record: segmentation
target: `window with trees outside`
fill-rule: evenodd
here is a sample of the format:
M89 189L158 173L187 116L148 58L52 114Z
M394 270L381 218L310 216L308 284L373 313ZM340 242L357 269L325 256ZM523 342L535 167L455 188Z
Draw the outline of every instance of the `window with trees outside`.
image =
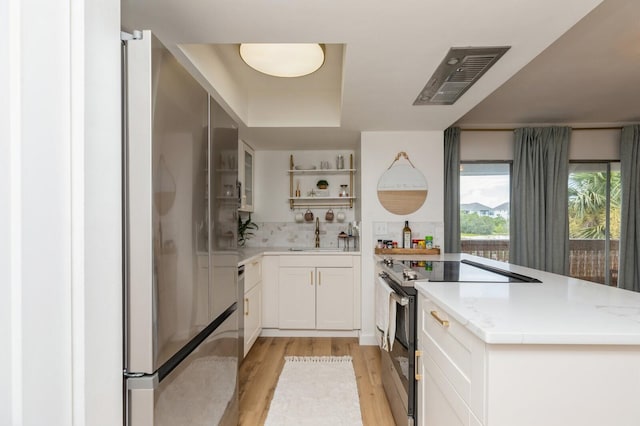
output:
M511 171L511 162L461 162L460 169L460 224L461 252L502 261L508 261L509 253L509 218Z
M590 162L586 163L572 162L569 171L568 195L569 238L570 246L570 276L617 287L618 255L619 250L621 193L620 180L620 162Z

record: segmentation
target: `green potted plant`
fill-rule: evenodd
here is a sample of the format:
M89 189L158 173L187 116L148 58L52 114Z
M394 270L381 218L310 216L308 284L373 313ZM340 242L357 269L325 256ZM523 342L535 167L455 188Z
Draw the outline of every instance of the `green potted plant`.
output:
M319 180L316 185L318 189L327 189L329 185L329 184L326 180L322 179L323 180Z
M257 224L252 221L250 213L245 221L243 221L241 216L242 215L238 214L238 243L240 247L244 246L247 240L251 238L255 234L251 231L259 229Z

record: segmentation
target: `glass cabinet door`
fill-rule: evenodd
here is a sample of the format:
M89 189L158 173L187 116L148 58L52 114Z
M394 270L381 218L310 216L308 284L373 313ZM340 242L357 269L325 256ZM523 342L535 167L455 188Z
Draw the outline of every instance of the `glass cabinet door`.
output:
M244 189L246 200L245 204L249 205L253 205L253 190L252 186L253 178L253 153L246 149L244 153L245 157L245 163L244 167L245 179L245 184Z
M254 150L247 144L243 141L239 141L239 157L242 164L239 165L239 179L241 186L241 211L250 212L254 211L254 160Z

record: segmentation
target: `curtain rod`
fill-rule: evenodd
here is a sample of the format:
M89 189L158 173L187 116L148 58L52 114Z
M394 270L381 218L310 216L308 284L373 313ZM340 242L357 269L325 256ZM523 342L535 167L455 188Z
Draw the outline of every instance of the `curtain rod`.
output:
M502 131L515 131L515 128L460 128L460 131L472 131L476 132L489 131L493 132ZM618 126L616 127L572 127L571 129L574 131L601 130L621 130L623 126ZM540 127L545 127L544 125Z

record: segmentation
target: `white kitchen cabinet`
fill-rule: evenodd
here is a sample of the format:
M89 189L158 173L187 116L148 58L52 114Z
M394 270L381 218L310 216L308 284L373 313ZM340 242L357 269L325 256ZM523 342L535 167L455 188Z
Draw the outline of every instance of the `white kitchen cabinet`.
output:
M278 280L278 328L283 329L330 330L354 330L360 325L355 318L359 315L359 309L356 309L355 288L354 270L352 262L352 256L281 256ZM323 265L321 266L303 266L305 265Z
M262 329L262 257L250 260L251 261L245 263L245 281L243 305L244 325L244 357L248 353L254 343L260 334Z
M418 375L418 424L426 426L482 426L476 415L482 418L484 404L484 343L474 336L460 324L449 316L430 300L420 295L418 301L418 327L417 334L419 351L416 356Z
M315 272L315 268L309 267L286 267L279 270L279 328L284 329L316 329L315 308L316 301Z
M484 418L485 354L485 343L478 338L429 299L421 296L418 303L419 314L418 335L418 342L423 351L424 359L436 365L441 373L438 377L445 381L451 388L455 395L459 395L463 403L467 406L480 418ZM445 388L444 384L439 388Z
M417 358L416 370L420 376L417 387L418 409L418 425L425 426L481 426L482 424L473 414L468 406L456 391L451 383L424 348L419 346L419 352Z
M259 336L261 331L261 322L262 314L261 310L262 302L262 286L258 284L245 293L244 300L244 355L245 357Z
M260 256L249 261L245 263L245 291L251 289L262 281L262 257Z
M253 212L255 199L254 189L255 177L255 154L253 149L245 142L240 139L238 149L238 180L240 184L240 206L239 210L245 212Z
M316 328L328 330L354 330L353 311L354 300L353 293L353 272L352 268L317 268L316 273Z
M274 255L266 255L262 257L262 328L277 329L279 324L278 307L279 267L279 260L280 256Z

